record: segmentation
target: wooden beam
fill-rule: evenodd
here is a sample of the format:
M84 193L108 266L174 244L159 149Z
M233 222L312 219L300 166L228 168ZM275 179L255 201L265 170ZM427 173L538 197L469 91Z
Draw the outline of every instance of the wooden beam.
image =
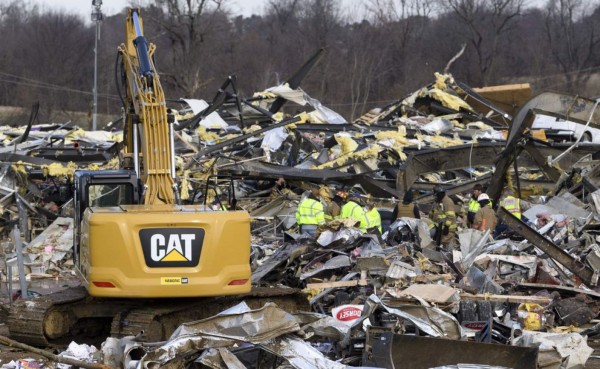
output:
M483 294L478 294L474 295L465 293L461 293L460 296L462 300L487 301L498 302L521 303L534 303L542 305L546 305L550 304L553 300L552 298L540 296L529 296L507 295Z
M362 281L356 280L351 280L347 281L342 280L338 281L329 282L313 283L307 283L307 289L318 289L335 288L352 287L360 285L366 285L366 280Z

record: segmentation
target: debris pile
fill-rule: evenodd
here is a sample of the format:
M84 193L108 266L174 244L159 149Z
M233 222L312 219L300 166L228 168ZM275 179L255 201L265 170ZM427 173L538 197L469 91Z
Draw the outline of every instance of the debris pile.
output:
M381 108L372 110L351 123L301 90L297 78L246 99L238 95L234 77L227 80L213 101L184 100L176 115L177 172L182 203L202 204L216 211L247 210L252 217L252 284L257 287L302 289L311 311L288 311L272 302L255 309L242 302L212 317L179 326L165 342L144 342L143 337L106 338L99 352L73 343L63 356L123 368L162 367L253 368L264 367L333 368L350 366L432 368L456 368L468 363L487 368L574 368L589 364L600 332L598 278L600 263L600 166L595 154L600 147L592 143L556 142L527 127L535 114L545 114L597 125L594 102L585 98L546 93L529 100L514 116L494 106L476 91L446 75L436 74L434 83ZM76 169L105 170L119 167L122 135L117 121L109 127L113 132L87 132L68 125L35 125L35 107L29 124L22 128L2 128L4 166L0 174L4 275L17 281L16 244L23 241L24 267L28 278L73 279L73 212L72 176ZM280 111L287 102L311 108L290 116ZM23 239L14 240L14 227L18 227ZM3 367L30 366L13 362ZM300 71L310 69L311 59Z

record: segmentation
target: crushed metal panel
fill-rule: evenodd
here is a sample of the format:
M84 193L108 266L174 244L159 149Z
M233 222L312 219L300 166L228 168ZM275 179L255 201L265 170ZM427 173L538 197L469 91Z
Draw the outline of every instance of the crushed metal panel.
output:
M367 345L368 349L363 356L363 365L394 369L399 369L409 367L413 369L427 369L438 366L465 363L487 365L500 365L515 369L537 369L538 348L520 347L496 344L453 340L445 339L394 334L390 332L385 332L380 334L373 335L369 334Z
M456 146L440 149L432 149L419 151L410 153L407 159L400 167L400 171L397 178L396 188L404 193L406 189L411 187L420 174L432 172L454 170L474 166L492 165L504 147L504 143L479 143L475 145L464 145Z

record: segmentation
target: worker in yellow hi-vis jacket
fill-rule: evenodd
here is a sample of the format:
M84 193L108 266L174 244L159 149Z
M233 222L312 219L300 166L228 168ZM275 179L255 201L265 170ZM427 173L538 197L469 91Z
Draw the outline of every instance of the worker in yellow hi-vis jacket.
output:
M297 222L300 228L300 232L314 236L316 233L318 225L325 223L325 217L323 204L319 200L319 188L314 188L308 196L301 201L297 208L296 217Z

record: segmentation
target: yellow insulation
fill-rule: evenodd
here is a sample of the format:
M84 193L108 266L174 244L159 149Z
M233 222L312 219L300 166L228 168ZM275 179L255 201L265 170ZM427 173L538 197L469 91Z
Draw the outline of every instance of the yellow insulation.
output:
M442 103L446 107L450 108L454 110L458 110L461 108L472 111L473 109L463 100L459 97L448 93L436 88L432 88L434 89L429 90L429 96Z
M317 169L331 168L335 166L340 166L344 164L347 160L352 159L359 159L376 158L381 150L381 146L374 144L367 148L358 152L354 152L346 155L342 155L336 159L312 168Z
M210 141L217 140L221 137L217 134L212 132L208 132L205 127L199 126L201 127L198 127L197 131L199 138L203 141Z
M358 147L358 144L352 138L343 136L337 136L336 134L335 138L338 144L340 145L342 152L341 154L344 155L354 152Z

